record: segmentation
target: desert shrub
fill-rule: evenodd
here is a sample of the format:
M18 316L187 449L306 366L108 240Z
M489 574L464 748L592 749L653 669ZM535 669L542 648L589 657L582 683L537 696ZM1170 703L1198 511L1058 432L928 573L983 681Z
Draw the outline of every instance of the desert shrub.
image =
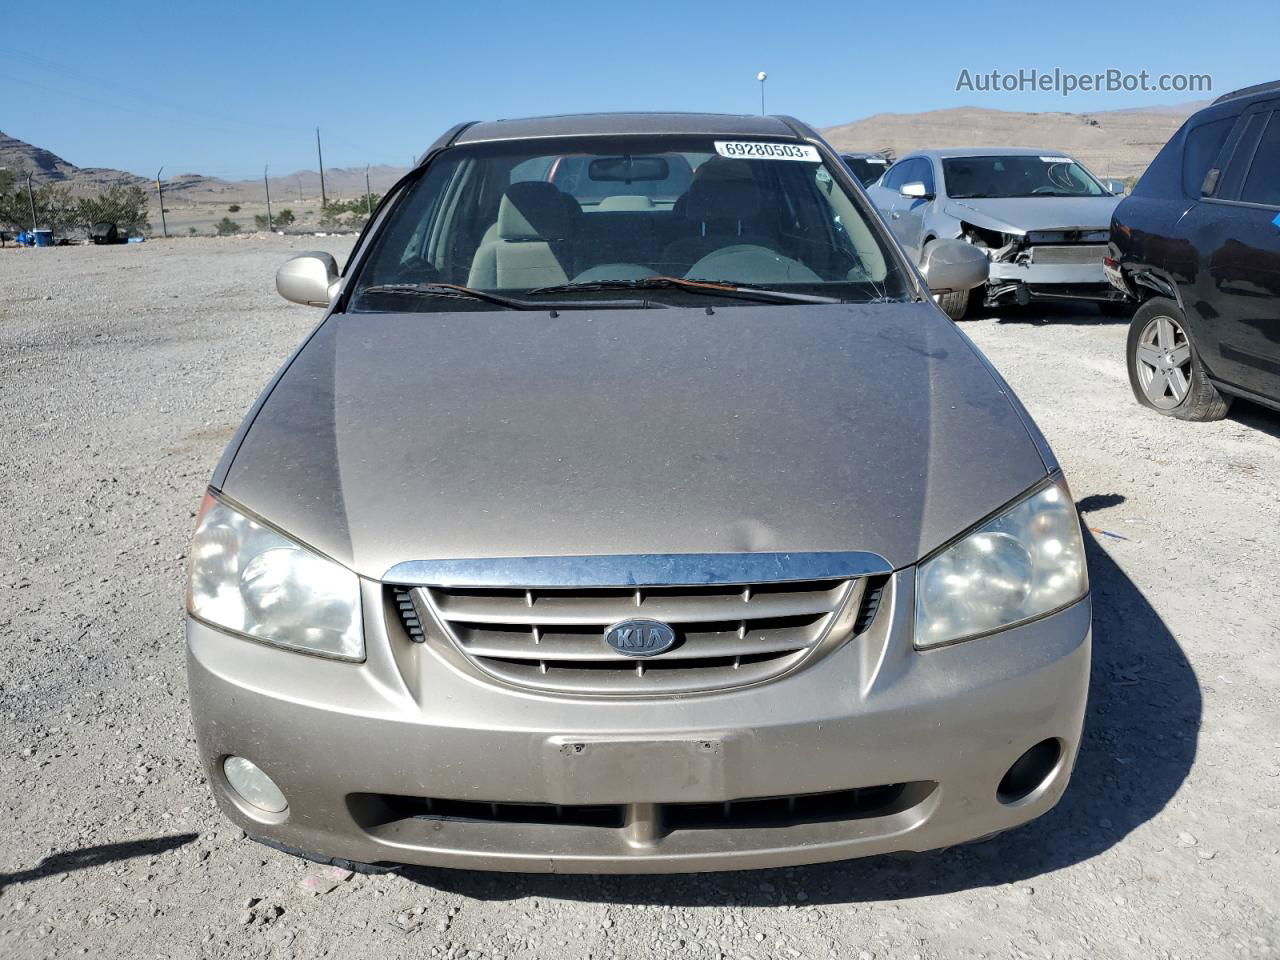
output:
M239 224L228 217L223 217L215 226L215 231L218 236L229 236L239 233L241 228Z
M150 199L146 191L139 184L126 187L114 186L95 196L81 198L78 202L78 218L81 226L86 227L101 221L114 222L121 231L137 233L151 228L147 216Z
M32 225L31 206L33 200L36 211L36 225L43 229L51 229L56 233L64 233L78 226L80 222L78 213L79 201L72 197L70 188L65 186L47 185L35 189L29 198L24 177L14 177L9 192L0 193L0 227L17 230L31 229Z
M227 207L229 212L234 213L239 212L241 208L239 204L235 204L233 203Z
M283 228L293 224L296 218L293 212L290 208L284 208L275 215L275 223L278 228Z
M348 201L333 200L322 206L320 225L329 228L341 228L356 230L363 228L368 216L368 210L376 208L381 199L381 195L371 194L367 197L363 195Z

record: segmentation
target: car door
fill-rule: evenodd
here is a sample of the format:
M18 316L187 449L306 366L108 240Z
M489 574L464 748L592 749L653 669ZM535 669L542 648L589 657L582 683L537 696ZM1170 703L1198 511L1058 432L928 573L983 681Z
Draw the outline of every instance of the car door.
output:
M905 173L899 186L912 183L923 183L925 191L924 197L901 197L894 209L895 229L904 247L919 261L922 251L922 240L928 213L936 195L935 180L931 161L923 156L909 161L910 166Z
M902 176L909 161L904 160L895 164L874 184L867 190L868 196L886 221L894 231L896 236L897 231L893 215L897 202L901 199L898 193L898 189L902 181Z
M1210 195L1201 199L1179 223L1178 230L1197 251L1200 269L1185 307L1196 314L1210 336L1200 338L1200 348L1212 374L1232 387L1280 400L1280 101L1270 101L1247 110L1225 150L1222 171Z

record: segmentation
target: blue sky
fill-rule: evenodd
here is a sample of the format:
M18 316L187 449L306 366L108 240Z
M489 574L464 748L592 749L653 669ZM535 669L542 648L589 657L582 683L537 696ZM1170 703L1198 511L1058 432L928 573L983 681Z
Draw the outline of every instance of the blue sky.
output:
M959 72L1045 70L1209 73L1218 92L1280 76L1280 2L1245 0L1207 6L1202 2L957 3L753 2L524 2L313 2L220 0L214 4L67 1L6 4L0 25L0 130L54 151L77 165L118 167L142 174L198 172L231 178L259 176L265 162L278 174L314 166L314 126L323 128L326 165L403 164L457 120L610 109L665 109L755 112L759 109L758 69L768 71L766 107L824 126L874 114L974 105L1016 110L1098 110L1204 99L1171 93L980 93L954 90Z

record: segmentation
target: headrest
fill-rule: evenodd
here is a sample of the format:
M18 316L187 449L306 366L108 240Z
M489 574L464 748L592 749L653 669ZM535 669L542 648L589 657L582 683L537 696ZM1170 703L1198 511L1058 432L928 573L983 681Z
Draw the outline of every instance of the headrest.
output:
M643 195L614 195L602 199L597 206L597 210L602 212L611 211L640 211L653 209L654 205L650 197Z
M762 207L760 191L746 164L740 161L717 158L707 161L698 168L688 191L684 212L687 219L699 222L716 221L740 221L757 215Z
M510 184L500 201L497 220L498 236L505 240L561 240L569 236L571 216L581 210L573 198L562 192L553 184L543 181L526 181Z

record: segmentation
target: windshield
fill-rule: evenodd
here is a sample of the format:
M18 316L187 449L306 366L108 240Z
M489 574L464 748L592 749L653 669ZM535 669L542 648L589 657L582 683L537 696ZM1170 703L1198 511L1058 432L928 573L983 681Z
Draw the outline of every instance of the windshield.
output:
M582 299L584 307L608 297L638 298L663 305L698 302L714 293L718 306L761 302L704 286L658 282L654 278L709 281L787 292L798 302L832 299L859 302L912 299L911 286L855 201L842 190L814 147L794 142L732 142L701 138L655 136L518 142L458 147L446 150L392 210L353 286L354 310L413 310L504 309L500 296L476 297L475 291L524 299L554 298L558 309Z
M1013 156L945 158L942 163L947 195L952 198L999 198L1041 196L1106 196L1110 194L1080 164L1066 156Z
M865 186L869 186L880 178L888 167L888 161L878 157L859 157L846 155L842 157L843 162L860 182Z

